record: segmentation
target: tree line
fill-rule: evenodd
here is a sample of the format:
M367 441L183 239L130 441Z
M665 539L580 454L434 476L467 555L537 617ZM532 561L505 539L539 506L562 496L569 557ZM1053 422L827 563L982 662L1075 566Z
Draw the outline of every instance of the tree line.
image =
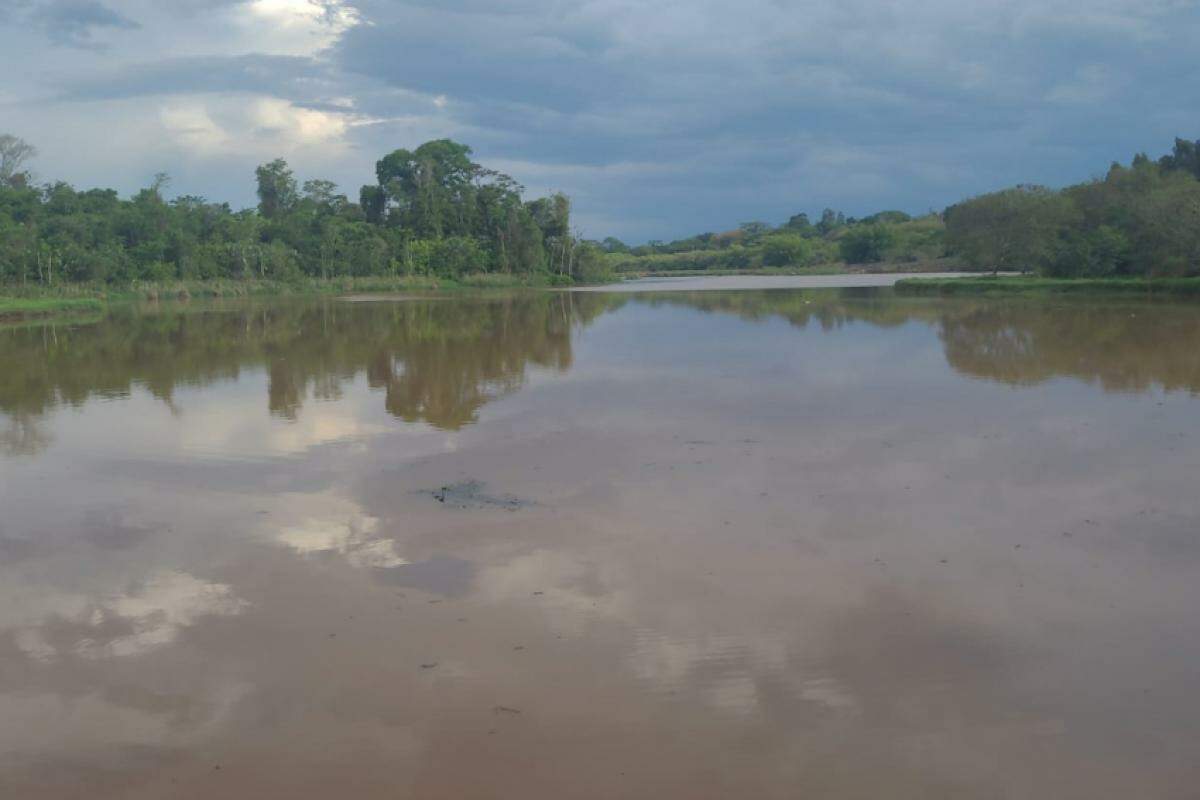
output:
M450 277L487 273L543 278L552 282L597 281L617 271L732 270L843 263L885 269L931 267L1029 271L1060 277L1200 275L1200 141L1177 139L1172 152L1155 161L1140 153L1128 167L1114 163L1104 177L1061 189L1022 185L965 200L939 212L913 217L901 211L886 211L857 219L828 208L814 221L801 212L778 226L753 220L728 231L630 247L614 237L588 242L571 228L571 200L562 193L525 201L522 186L511 177L473 162L470 147L444 138L388 154L377 162L375 180L350 199L328 180L299 181L286 161L278 158L255 169L258 208L237 211L197 196L164 197L170 177L160 173L150 185L126 200L110 189L77 190L64 182L36 185L26 167L37 151L18 137L0 134L0 283L49 286L65 282L125 284L136 281L413 275Z
M706 233L670 242L654 241L632 248L611 237L600 244L618 271L700 270L793 267L840 263L900 269L920 264L987 270L1031 271L1055 277L1184 276L1200 274L1200 141L1177 139L1172 152L1155 161L1140 153L1128 167L1114 163L1104 177L1058 190L1026 184L968 199L937 213L914 217L899 211L885 211L858 220L827 207L815 223L803 212L779 226L750 221L723 233Z
M124 200L112 189L77 190L63 181L36 186L26 166L37 150L12 135L0 135L0 283L52 286L66 282L125 284L135 281L331 278L345 276L428 275L451 278L474 273L499 273L566 282L597 277L606 267L599 247L582 240L571 228L571 200L561 193L526 201L523 187L509 176L474 163L470 147L447 139L428 142L411 151L400 148L377 161L375 182L363 187L354 201L326 179L299 181L286 161L278 158L255 169L258 208L236 211L228 205L189 195L165 199L169 176L160 173L149 187Z
M1136 155L1129 166L1113 163L1104 177L1056 191L1042 186L1025 185L972 198L945 210L947 248L978 268L1032 271L1055 277L1161 276L1181 277L1200 274L1200 141L1176 140L1173 152L1155 161L1144 154Z
M670 242L653 241L637 247L629 247L611 236L600 243L616 271L721 270L810 266L816 264L908 264L932 262L945 257L944 226L938 214L915 217L901 211L885 211L858 219L827 208L814 223L807 213L798 213L778 227L762 221L743 222L735 229L719 233L709 232Z

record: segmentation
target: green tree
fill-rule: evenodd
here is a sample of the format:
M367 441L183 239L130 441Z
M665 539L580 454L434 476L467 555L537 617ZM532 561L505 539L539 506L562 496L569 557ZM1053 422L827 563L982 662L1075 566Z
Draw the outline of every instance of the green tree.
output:
M948 245L951 251L962 256L969 263L978 268L1049 271L1057 258L1063 235L1066 229L1078 215L1078 210L1068 196L1039 186L1020 186L1015 188L980 196L951 207L945 213Z
M810 262L812 251L811 246L807 240L798 234L777 234L765 238L763 245L763 264L772 267L795 266L803 266Z
M875 263L883 260L885 252L895 239L889 226L878 224L859 224L849 228L837 242L842 260L850 264Z
M272 161L256 168L257 194L259 198L259 213L266 219L270 220L278 218L290 212L296 205L298 196L296 180L286 161L282 159Z

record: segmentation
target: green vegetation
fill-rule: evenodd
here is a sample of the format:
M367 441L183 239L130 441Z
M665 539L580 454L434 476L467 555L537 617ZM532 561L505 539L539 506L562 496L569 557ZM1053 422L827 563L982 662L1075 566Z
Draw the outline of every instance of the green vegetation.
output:
M847 267L880 271L933 271L959 268L956 262L948 261L944 240L944 226L938 214L915 218L899 211L883 212L858 220L827 208L814 225L805 213L797 214L777 229L764 222L750 222L723 233L707 233L667 243L655 242L631 248L611 237L600 243L613 270L623 274L662 274L666 273L717 274L732 272L752 275L763 269L790 270L787 274L828 274L845 271Z
M0 136L0 284L5 295L56 291L65 286L87 285L95 295L145 291L137 287L171 287L182 282L189 293L196 284L218 282L301 288L348 279L431 280L484 285L565 283L602 280L608 276L603 251L571 232L571 201L563 194L525 201L522 187L510 177L472 162L470 147L448 140L431 141L413 150L396 150L377 162L375 183L363 187L354 203L327 180L299 181L281 158L256 168L258 208L240 211L199 197L164 198L169 178L163 174L130 199L121 199L113 189L77 190L63 182L36 187L23 167L35 149L13 136Z
M770 274L828 274L850 269L877 271L1020 271L1057 279L1185 278L1200 275L1200 143L1177 139L1172 153L1156 161L1139 154L1128 167L1114 164L1104 178L1059 190L1024 185L965 200L940 213L913 218L902 211L884 211L859 220L827 208L816 223L800 212L778 227L762 222L745 222L735 230L631 247L612 237L592 243L571 230L571 201L562 193L527 201L513 178L472 162L470 147L445 139L391 152L377 162L375 182L362 187L355 203L325 179L299 181L282 158L256 168L258 208L240 211L193 196L165 200L166 174L128 200L107 189L79 191L62 182L36 187L23 167L36 150L13 136L0 136L0 294L29 299L153 297L299 292L408 290L419 288L531 286L605 282L621 275ZM947 291L1063 291L1053 283L962 283ZM1186 285L1155 282L1155 291L1190 292ZM21 311L15 298L6 307Z
M11 297L0 296L0 319L57 316L104 310L112 304L199 299L268 297L296 295L335 295L403 292L408 293L448 292L468 290L544 288L564 283L557 276L541 274L475 274L451 278L428 276L380 276L376 277L306 278L288 280L244 279L141 281L125 286L98 284L61 284L54 287L8 287Z
M1021 186L967 200L945 211L947 248L976 268L1020 270L1058 278L1177 277L1200 275L1200 143L1177 139L1173 153L1154 162L1142 153L1127 167L1114 163L1103 178L1056 191L1039 186Z
M1114 163L1104 178L1059 190L1036 186L1020 186L966 200L938 213L915 218L898 211L886 211L858 220L827 208L815 225L806 214L797 214L779 228L755 221L724 233L706 233L669 243L653 242L633 249L612 238L601 243L614 269L622 273L715 272L719 270L752 270L771 267L858 266L877 271L918 271L951 270L1034 272L1052 278L1186 277L1200 274L1200 143L1177 139L1172 153L1156 161L1139 154L1128 168ZM1009 284L988 283L993 291Z
M103 303L95 298L71 298L67 297L51 298L16 298L0 297L0 318L15 316L23 317L70 313L93 312L103 310Z

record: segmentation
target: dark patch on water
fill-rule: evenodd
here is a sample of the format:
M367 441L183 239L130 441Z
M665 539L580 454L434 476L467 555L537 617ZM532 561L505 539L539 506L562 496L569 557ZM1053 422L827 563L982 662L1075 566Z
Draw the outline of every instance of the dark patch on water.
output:
M496 509L513 511L534 505L533 501L512 495L502 494L491 494L485 491L485 484L479 481L467 480L425 492L441 503L449 507L464 509Z

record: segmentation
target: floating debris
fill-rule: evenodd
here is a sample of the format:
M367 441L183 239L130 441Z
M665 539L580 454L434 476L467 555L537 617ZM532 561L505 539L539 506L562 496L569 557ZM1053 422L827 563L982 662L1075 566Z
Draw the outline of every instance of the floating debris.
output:
M492 508L513 511L534 505L533 501L510 495L499 495L486 493L484 482L469 480L453 484L443 486L438 489L425 492L444 505L461 509L483 509Z

